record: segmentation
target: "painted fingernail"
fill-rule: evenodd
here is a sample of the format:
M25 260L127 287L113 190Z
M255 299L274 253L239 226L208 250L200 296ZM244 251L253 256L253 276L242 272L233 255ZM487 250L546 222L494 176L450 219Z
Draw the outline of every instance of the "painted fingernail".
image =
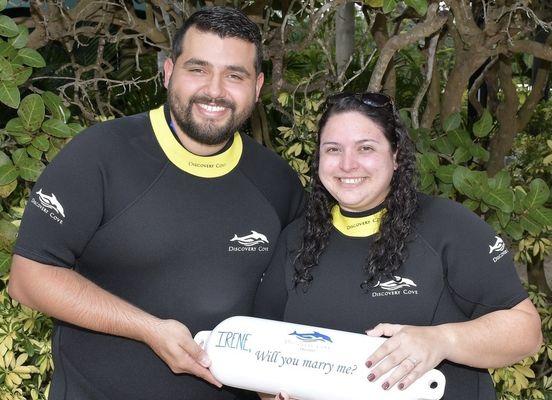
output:
M403 390L404 388L404 384L402 383L401 382L398 386L399 391L400 390Z
M284 400L284 396L280 393L278 393L278 397L277 395L278 400Z
M370 382L374 380L375 379L375 375L372 373L370 374L369 374L367 378Z
M370 368L372 365L372 363L369 359L368 362L367 360L365 364L366 366L366 367Z
M390 386L388 382L384 382L382 386L383 389L386 390L390 387L388 386Z

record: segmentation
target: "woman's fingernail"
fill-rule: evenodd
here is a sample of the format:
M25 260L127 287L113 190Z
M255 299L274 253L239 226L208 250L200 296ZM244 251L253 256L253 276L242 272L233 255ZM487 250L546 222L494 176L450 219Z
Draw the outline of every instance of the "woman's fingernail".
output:
M390 386L388 382L384 382L382 386L383 389L386 390L390 387L388 386Z
M284 400L284 396L280 393L278 393L278 397L277 395L278 400Z
M375 375L372 373L370 374L369 374L367 378L370 382L374 380L375 379Z
M366 367L370 368L372 365L372 363L369 359L368 362L367 360L365 364L366 366Z
M404 384L402 383L401 382L398 386L399 391L400 390L403 390L404 388Z

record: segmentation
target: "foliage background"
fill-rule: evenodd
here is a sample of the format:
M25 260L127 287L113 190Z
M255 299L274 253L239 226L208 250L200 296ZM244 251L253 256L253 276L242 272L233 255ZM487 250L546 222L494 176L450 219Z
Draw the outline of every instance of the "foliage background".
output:
M234 1L229 5L241 7L264 29L266 85L247 130L254 138L283 155L307 185L319 111L327 95L339 91L383 90L394 97L417 145L421 191L458 200L481 216L509 241L516 259L528 269L530 297L541 313L545 341L539 353L511 367L490 371L503 399L552 399L552 313L543 264L551 249L550 234L551 226L552 102L548 100L552 37L551 8L547 1L499 0L494 2L454 0L440 2L423 0L366 0L362 2L340 1ZM0 1L0 244L0 399L45 399L52 367L50 340L52 320L11 300L6 293L12 247L32 183L65 143L84 127L104 119L141 112L165 101L159 66L170 47L170 34L194 8L193 3L164 0L140 1L104 0L46 1Z

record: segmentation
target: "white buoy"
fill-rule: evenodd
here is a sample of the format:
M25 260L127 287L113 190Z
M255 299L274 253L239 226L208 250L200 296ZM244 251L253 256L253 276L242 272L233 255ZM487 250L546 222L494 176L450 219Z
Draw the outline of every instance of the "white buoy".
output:
M365 363L369 355L387 339L369 337L365 335L316 327L242 316L236 316L224 320L211 331L202 331L197 333L194 340L202 345L212 361L210 369L214 377L226 385L259 392L274 394L285 392L295 399L302 400L354 400L358 399L397 400L437 400L443 397L445 385L445 377L440 371L433 369L426 373L405 390L399 390L396 385L391 389L383 390L381 386L389 372L375 382L370 382L366 379L370 372Z

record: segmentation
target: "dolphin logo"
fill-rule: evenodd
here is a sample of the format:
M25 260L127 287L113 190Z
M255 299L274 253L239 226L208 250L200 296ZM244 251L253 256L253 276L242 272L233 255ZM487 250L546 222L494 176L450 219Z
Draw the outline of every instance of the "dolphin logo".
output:
M55 211L62 216L65 217L64 210L62 206L53 193L50 195L46 195L42 193L42 187L36 194L38 195L40 203L45 207L51 209Z
M311 333L299 333L296 331L292 332L294 333L289 334L290 336L294 336L301 340L301 341L308 342L320 341L333 343L330 337L326 335L320 333L316 331L314 331Z
M403 278L399 276L395 276L395 280L390 280L386 282L382 283L378 282L374 287L380 287L385 290L389 291L393 291L398 290L405 287L417 287L417 286L412 280L407 278Z
M498 236L495 236L496 241L494 245L489 245L489 254L490 254L494 251L500 252L504 250L505 248L505 244L503 240Z
M234 233L234 237L229 241L236 241L242 245L249 247L262 243L269 243L269 242L266 236L253 230L252 229L251 234L245 236L239 237L235 234Z

